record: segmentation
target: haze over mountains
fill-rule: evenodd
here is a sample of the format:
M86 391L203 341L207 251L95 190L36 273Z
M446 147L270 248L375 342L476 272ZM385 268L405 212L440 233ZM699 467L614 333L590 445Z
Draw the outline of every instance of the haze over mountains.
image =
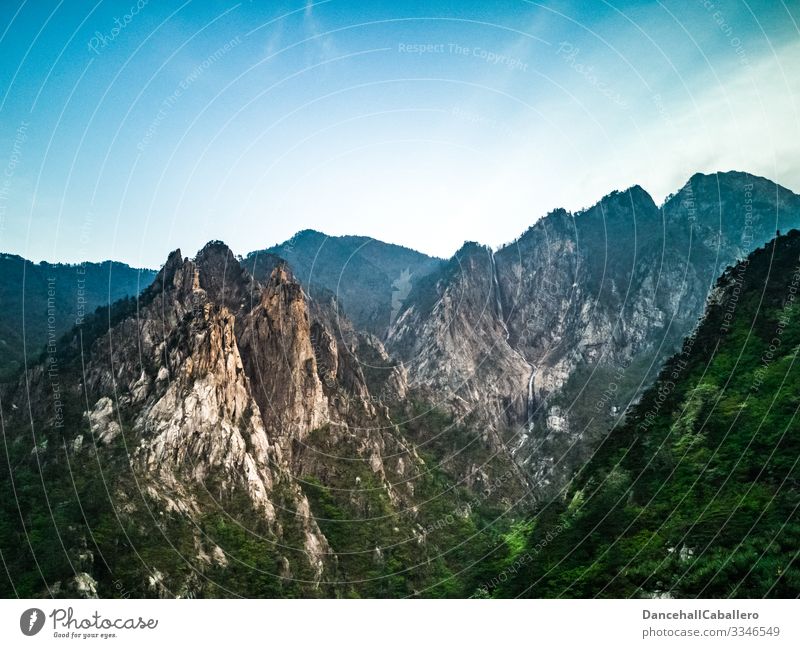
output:
M156 274L153 270L132 268L123 263L113 262L71 264L33 263L13 254L0 254L0 362L0 380L12 374L23 365L27 354L28 364L36 362L50 335L56 339L72 328L81 319L98 308L128 296L135 296L151 283Z
M22 482L23 528L34 528L43 544L29 551L10 522L0 528L4 556L30 596L45 592L111 595L113 576L123 572L129 588L142 595L462 596L492 590L485 585L514 558L520 524L555 498L637 401L697 324L720 274L783 231L800 227L800 197L763 178L734 172L694 176L659 208L640 186L609 194L594 207L574 215L558 209L537 222L516 241L496 251L468 242L447 262L362 237L328 237L306 229L284 244L239 258L221 242L211 242L191 260L175 250L144 293L101 310L59 340L45 360L9 381L2 391L2 406L11 439L5 487ZM56 519L38 518L51 496L60 502ZM82 477L77 489L64 482L65 466ZM45 570L36 561L41 551L57 554ZM111 276L140 277L140 272L115 267ZM101 500L88 512L80 506L79 497ZM121 294L136 295L136 286L120 282ZM98 483L97 466L111 482ZM49 490L36 485L37 469Z

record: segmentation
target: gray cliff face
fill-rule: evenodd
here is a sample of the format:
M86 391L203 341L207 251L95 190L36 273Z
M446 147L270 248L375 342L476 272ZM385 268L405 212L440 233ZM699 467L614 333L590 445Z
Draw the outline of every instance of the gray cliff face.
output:
M409 367L409 385L433 403L449 405L460 418L476 418L501 430L524 416L526 404L515 387L530 376L531 366L513 346L506 326L502 295L499 290L494 257L490 249L469 242L456 254L433 285L426 286L427 293L419 292L415 301L401 313L389 333L388 348Z
M424 289L414 289L388 336L387 347L407 368L410 384L458 414L471 416L496 429L503 439L497 450L513 454L536 490L562 485L649 384L665 360L695 326L714 281L724 268L773 237L776 230L800 226L800 197L764 179L737 173L695 176L660 209L640 186L611 194L594 207L574 215L559 209L539 221L516 241L492 254L489 250L467 245Z
M262 293L260 303L247 314L240 339L247 374L252 380L253 394L261 410L264 423L274 436L280 439L280 443L287 454L291 454L291 444L295 441L302 441L310 431L319 427L327 420L327 403L318 374L314 350L311 343L310 324L304 296L301 287L290 279L285 269L279 265L273 272Z

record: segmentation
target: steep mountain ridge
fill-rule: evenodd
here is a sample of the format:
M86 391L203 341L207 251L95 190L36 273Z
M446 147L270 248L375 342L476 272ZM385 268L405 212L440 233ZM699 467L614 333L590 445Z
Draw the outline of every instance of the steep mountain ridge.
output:
M483 264L460 264L461 252L445 268L416 286L388 335L387 348L408 369L409 383L423 390L434 401L456 413L468 411L507 440L504 445L524 468L535 490L563 484L655 376L662 363L695 326L713 282L724 268L773 236L776 230L800 226L800 197L763 178L733 172L709 176L697 174L659 209L641 186L610 194L593 207L574 215L558 209L536 223L516 241L493 254L485 249ZM481 390L462 387L477 384L488 386Z
M466 243L444 268L436 285L420 285L411 296L411 305L404 310L391 329L388 349L414 370L409 384L434 403L442 396L458 416L511 424L524 416L524 404L508 398L518 384L530 375L531 367L510 344L496 274L494 255L490 249L475 243ZM446 283L447 289L440 294L436 291L441 283Z

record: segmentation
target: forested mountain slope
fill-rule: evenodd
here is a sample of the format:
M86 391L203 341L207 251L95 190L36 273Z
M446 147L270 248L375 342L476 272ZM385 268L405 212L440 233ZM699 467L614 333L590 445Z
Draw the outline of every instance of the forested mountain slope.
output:
M573 597L796 597L800 591L800 515L800 422L797 417L800 400L800 232L791 230L724 272L711 296L702 323L664 367L656 384L650 388L624 424L615 428L565 490L523 526L525 539L507 565L519 565L491 590L494 596Z

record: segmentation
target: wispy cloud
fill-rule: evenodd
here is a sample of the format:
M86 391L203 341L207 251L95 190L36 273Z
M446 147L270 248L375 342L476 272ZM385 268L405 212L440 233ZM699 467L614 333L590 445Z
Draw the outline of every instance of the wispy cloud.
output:
M318 50L320 56L324 59L331 58L337 56L338 52L332 37L328 35L324 35L326 32L316 15L318 8L313 0L306 0L304 15L304 29L308 37L314 38L314 45Z

